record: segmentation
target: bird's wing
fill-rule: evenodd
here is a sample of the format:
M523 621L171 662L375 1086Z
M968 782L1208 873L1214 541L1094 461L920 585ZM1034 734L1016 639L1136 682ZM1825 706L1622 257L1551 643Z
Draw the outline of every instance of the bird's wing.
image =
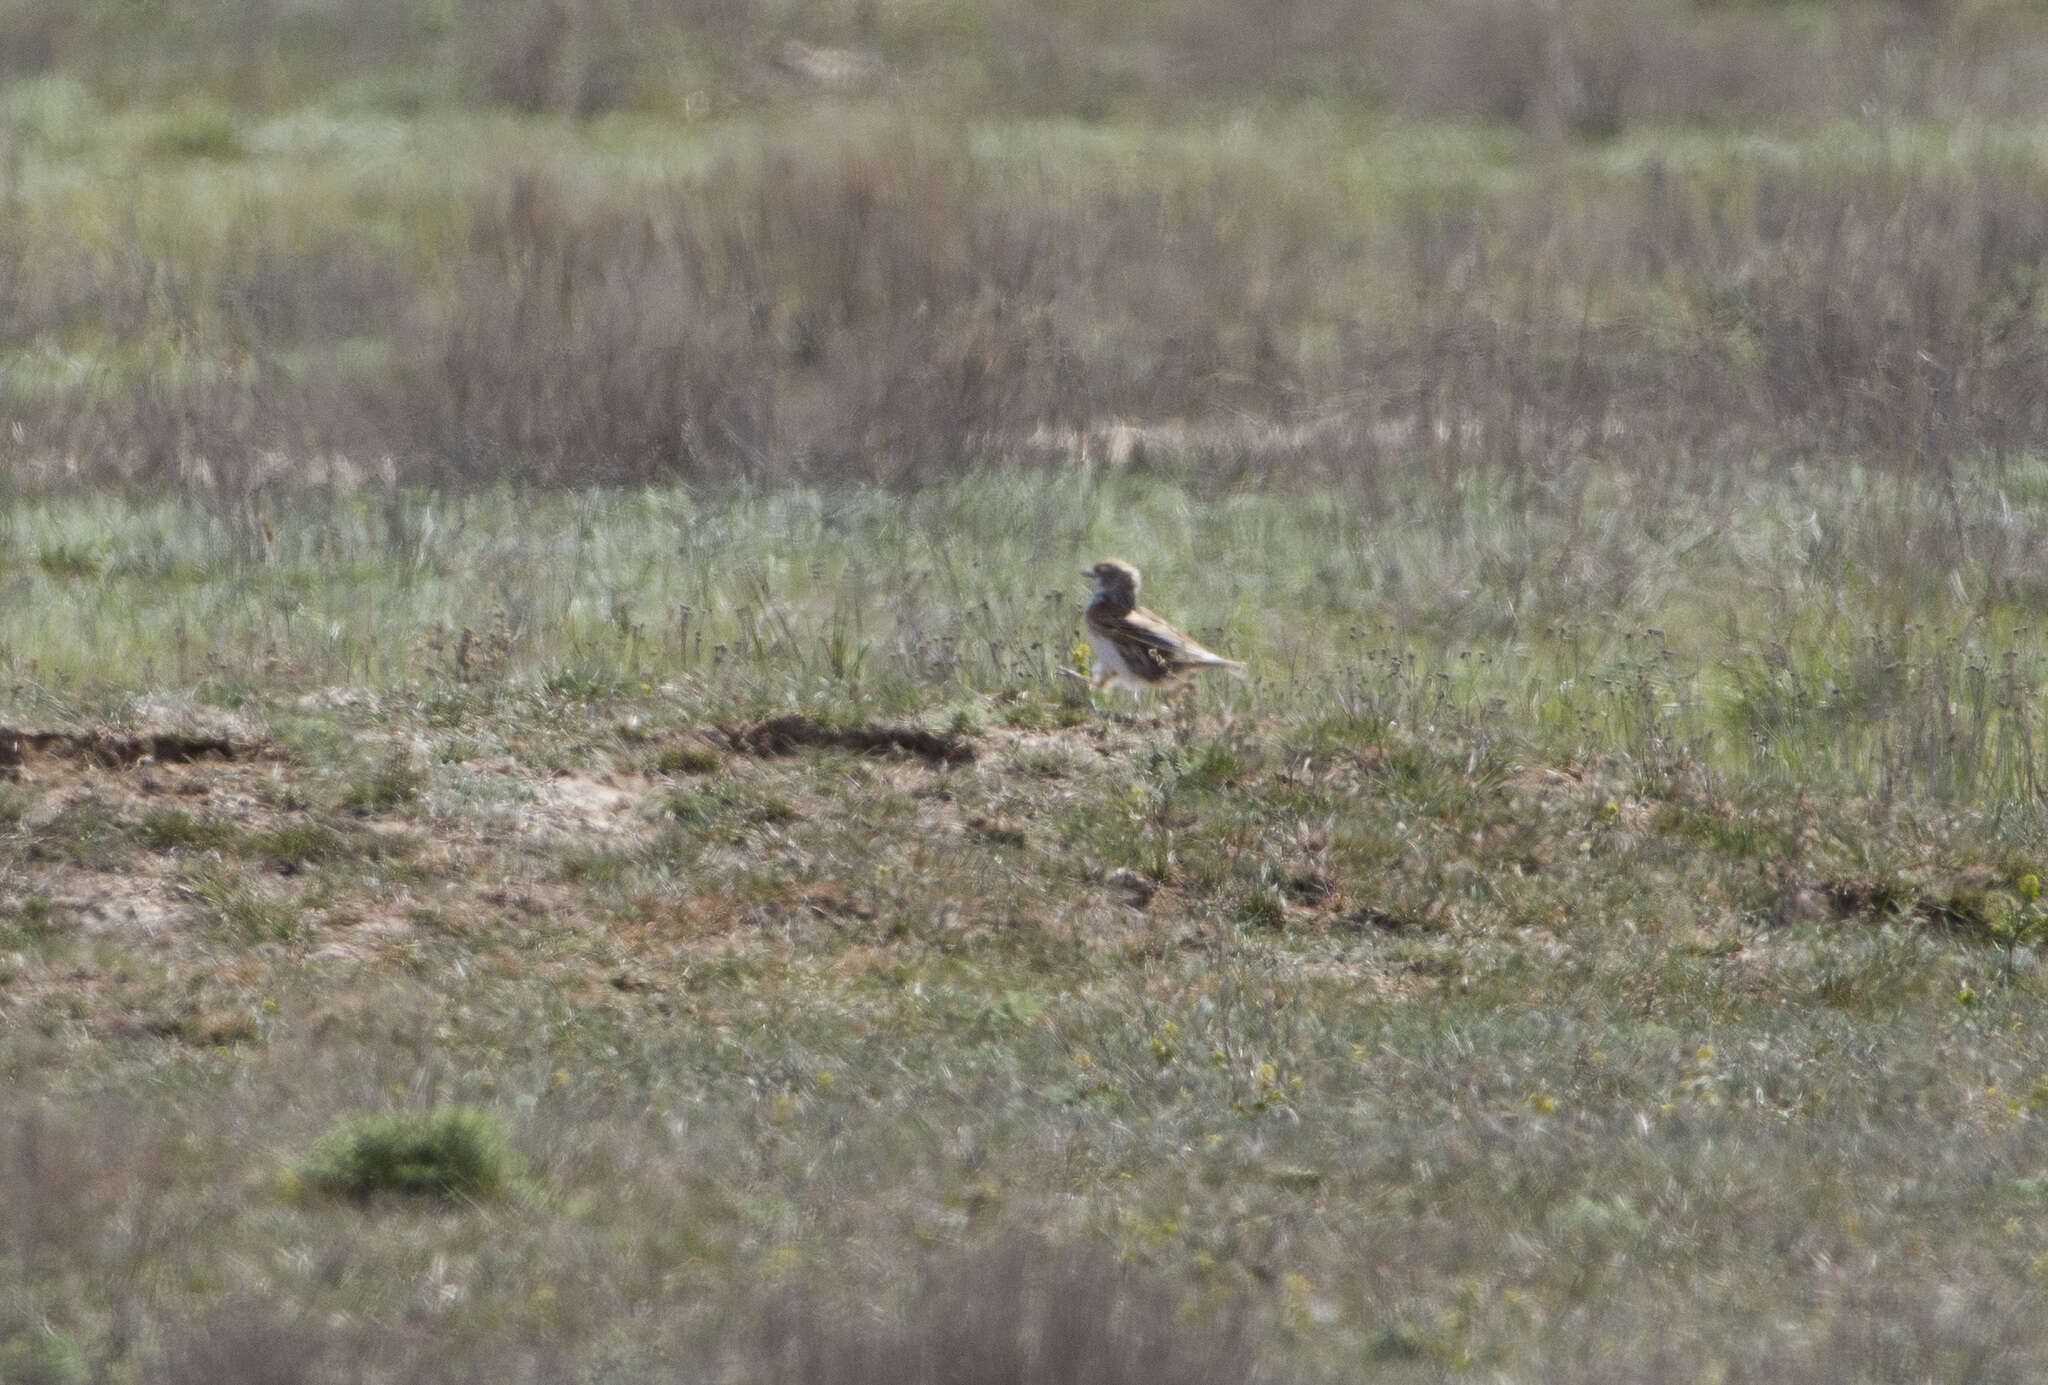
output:
M1151 678L1166 678L1174 673L1195 666L1238 667L1233 661L1221 658L1181 634L1169 624L1140 606L1122 614L1099 605L1088 609L1085 619L1091 631L1115 643L1135 672Z

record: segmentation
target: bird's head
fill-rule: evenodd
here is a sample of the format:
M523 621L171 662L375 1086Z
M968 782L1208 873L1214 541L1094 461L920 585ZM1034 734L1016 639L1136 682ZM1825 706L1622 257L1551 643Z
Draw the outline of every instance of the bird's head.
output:
M1114 558L1105 558L1082 573L1095 583L1095 597L1107 598L1124 605L1135 605L1140 577L1139 570L1127 562Z

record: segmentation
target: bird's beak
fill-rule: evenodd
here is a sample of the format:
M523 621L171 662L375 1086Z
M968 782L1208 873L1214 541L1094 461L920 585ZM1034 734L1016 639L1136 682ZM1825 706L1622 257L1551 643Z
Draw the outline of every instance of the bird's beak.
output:
M1080 574L1085 578L1093 579L1095 575L1092 569L1083 569Z

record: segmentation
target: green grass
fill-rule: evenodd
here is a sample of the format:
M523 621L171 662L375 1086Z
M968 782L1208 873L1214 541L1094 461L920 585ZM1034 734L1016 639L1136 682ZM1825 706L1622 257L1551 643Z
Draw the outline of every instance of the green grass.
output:
M225 845L233 838L232 830L219 823L195 817L178 808L166 806L149 810L143 814L138 827L138 837L146 848L155 852L204 851Z
M0 1378L35 1382L421 1380L1107 1382L2021 1381L2048 1375L2048 1014L2042 999L2048 471L2039 395L2043 24L2019 5L1895 15L1797 6L1290 4L851 6L161 6L22 0L0 25L0 726L223 736L233 757L103 764L86 737L0 765ZM1147 603L1248 668L1175 710L1075 686L1082 566L1115 553L1143 568ZM883 64L844 88L793 72L788 39Z
M394 752L380 763L358 770L349 780L340 798L340 806L346 811L367 817L387 814L412 804L419 798L424 782L424 775L411 764L403 750ZM289 854L299 857L322 848L310 838L284 844Z
M187 870L180 881L180 890L195 903L198 921L223 940L232 944L249 945L270 942L290 942L299 937L305 921L298 899L277 893L233 866L206 863Z
M310 1194L367 1200L379 1194L443 1198L480 1199L492 1197L516 1184L521 1176L519 1158L513 1153L503 1121L491 1111L453 1105L425 1111L354 1117L337 1124L290 1172L295 1183Z
M296 822L268 831L250 834L235 844L244 854L261 857L274 868L288 873L313 864L332 863L366 854L374 856L376 852L362 853L362 844L351 844L339 831L318 822Z
M55 925L56 911L51 901L41 894L29 894L14 901L0 913L0 946L22 950L42 948L58 934Z
M149 154L162 158L233 160L245 157L249 151L233 112L217 108L200 106L191 108L166 118L148 138L145 148Z
M677 776L710 774L721 766L719 754L705 745L677 744L664 747L652 762L651 769L657 773Z
M361 501L306 499L274 507L275 563L250 561L215 512L187 503L48 498L15 507L12 543L34 552L77 541L129 557L91 584L16 568L0 641L36 660L35 698L108 709L165 683L239 706L259 687L369 686L448 729L502 728L543 704L645 705L659 727L791 705L857 720L922 712L939 726L1059 724L1068 715L1057 673L1074 641L1075 567L1105 552L1126 552L1180 622L1253 663L1252 677L1213 692L1235 715L1298 720L1308 755L1319 736L1344 746L1387 726L1458 725L1550 759L1619 754L1640 783L1695 765L1749 788L2024 803L2041 780L2042 663L2031 608L2043 579L2016 550L2006 496L2031 484L2039 463L2018 460L1960 481L1955 505L1922 535L1947 577L1918 582L1889 535L1949 506L1930 490L1835 471L1786 476L1764 470L1654 489L1589 464L1562 481L1563 496L1510 509L1505 479L1473 474L1448 495L1423 484L1355 493L1203 493L1153 477L1016 473L970 478L908 499L860 489L743 494L411 495L403 534ZM399 753L365 761L338 801L368 816L402 810L427 788L423 771ZM506 632L487 676L419 658L421 648L456 626ZM1431 769L1392 757L1382 769L1391 789L1427 802ZM709 773L705 754L670 746L663 772ZM1822 515L1830 559L1817 567L1808 517ZM1194 777L1229 775L1228 748ZM1301 623L1263 620L1274 609L1299 610Z
M0 831L0 1071L14 1116L1 1277L95 1372L156 1368L213 1314L258 1301L268 1339L410 1369L550 1350L587 1365L746 1351L770 1292L801 1285L823 1323L878 1299L915 1333L934 1278L1019 1235L1108 1250L1169 1304L1235 1304L1264 1368L1287 1378L1639 1378L1608 1361L1764 1362L1781 1379L1931 1371L1963 1354L2020 1378L2043 1359L2036 1144L2048 1061L2034 934L2044 821L2032 738L2043 695L2025 547L1989 557L2036 465L2020 460L1923 491L1841 473L1754 472L1653 490L1588 464L1551 504L1479 474L1357 491L1205 490L1153 474L990 473L906 496L865 490L409 495L403 532L347 496L272 500L270 559L193 502L47 496L11 509L10 543L127 555L88 588L17 567L0 640L35 665L0 720L218 725L265 754L143 768L31 759ZM1134 557L1159 608L1252 668L1201 688L1195 714L1077 705L1064 684L1083 562L1114 550ZM495 1111L534 1197L378 1202L375 1218L315 1196L305 1160L390 1186L414 1163L362 1111ZM749 742L748 725L796 709L821 728L946 727L973 759ZM430 648L461 627L508 632L488 666ZM1786 1312L1828 1263L1825 1319ZM61 1164L20 1153L44 1139L88 1152ZM430 1325L401 1345L385 1329L423 1310ZM1901 527L1945 540L1901 553Z

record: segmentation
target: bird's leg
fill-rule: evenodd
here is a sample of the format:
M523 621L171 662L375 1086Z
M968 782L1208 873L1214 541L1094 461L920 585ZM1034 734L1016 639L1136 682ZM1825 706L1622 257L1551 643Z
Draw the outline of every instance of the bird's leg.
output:
M1105 691L1116 676L1113 671L1097 671L1092 679L1082 679L1090 683L1090 707L1095 707L1094 697ZM1129 725L1134 718L1132 714L1107 710L1104 714L1115 723Z

